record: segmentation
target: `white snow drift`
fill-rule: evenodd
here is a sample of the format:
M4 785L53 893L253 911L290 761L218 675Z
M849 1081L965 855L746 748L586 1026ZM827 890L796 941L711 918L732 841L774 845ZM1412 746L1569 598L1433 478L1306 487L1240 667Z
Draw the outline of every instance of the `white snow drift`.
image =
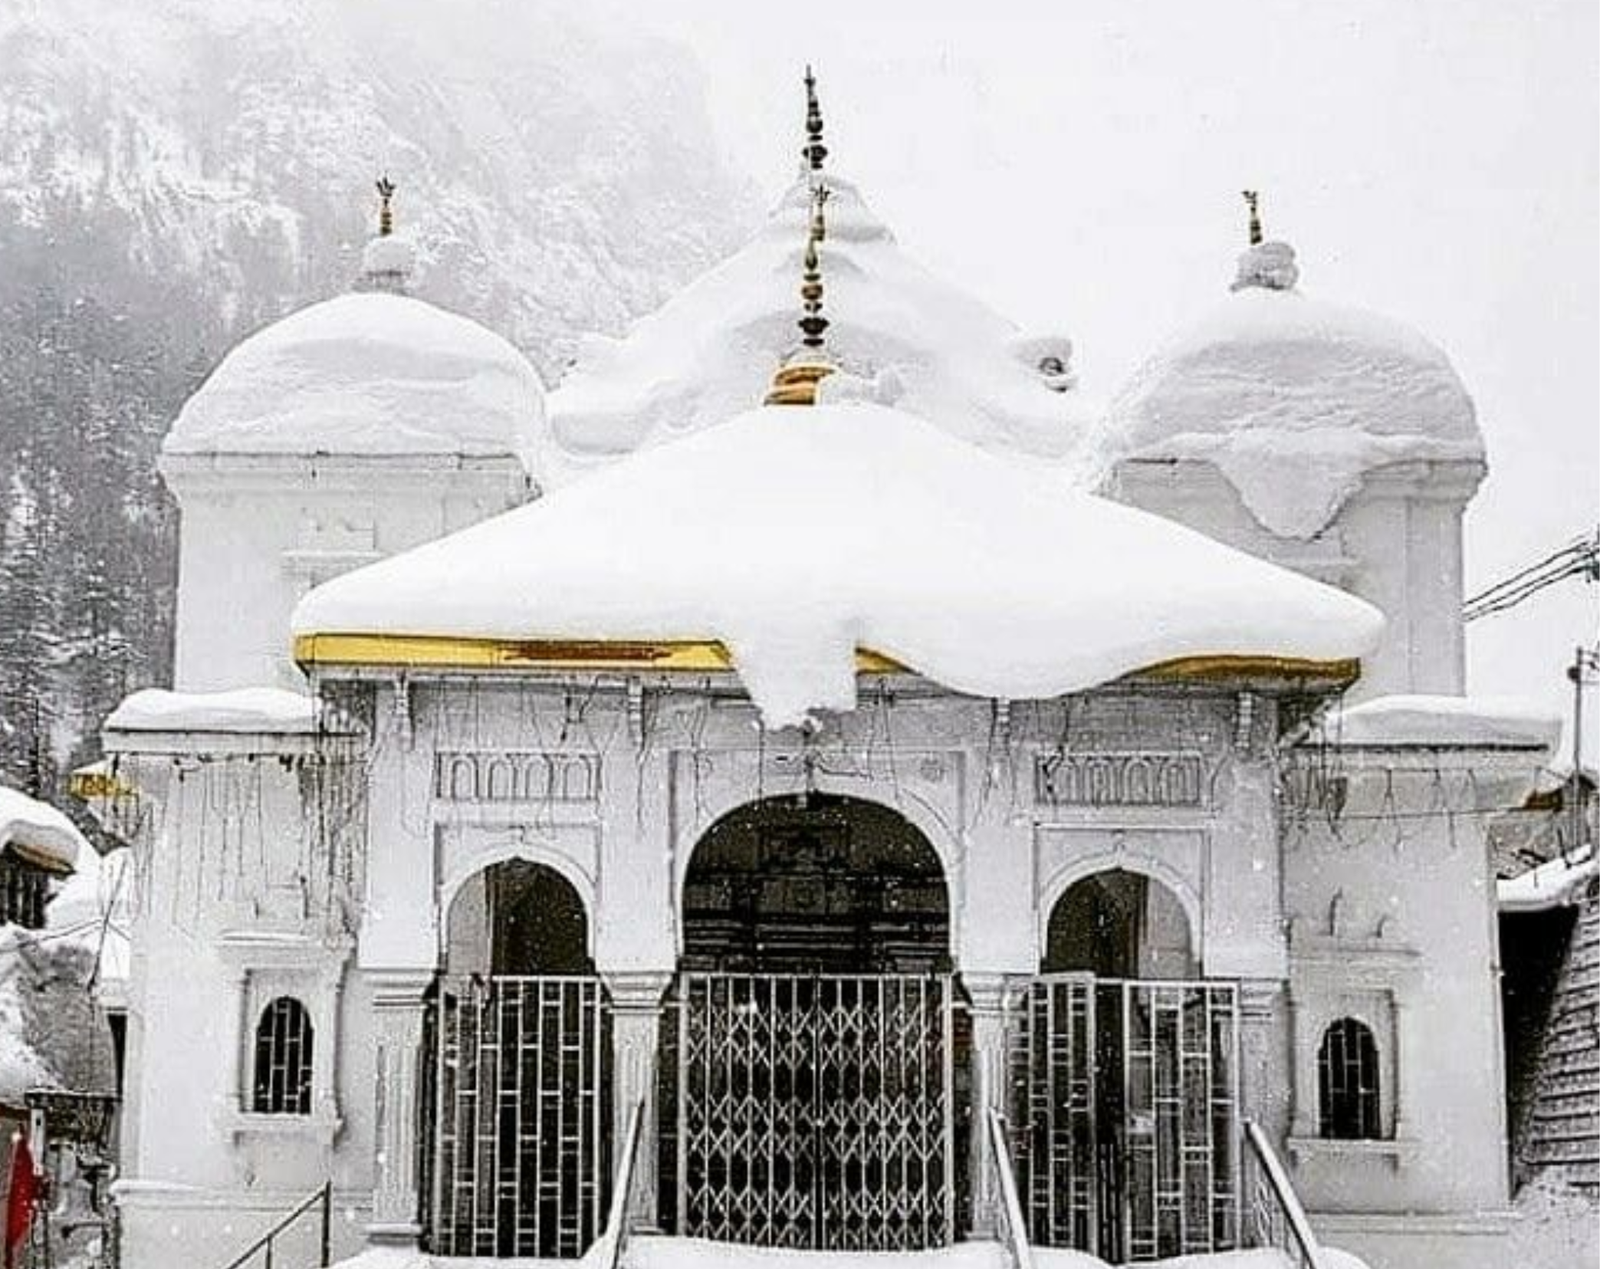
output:
M1175 337L1139 370L1112 403L1106 429L1124 455L1136 458L1210 460L1232 482L1252 514L1267 528L1285 537L1308 538L1326 526L1369 471L1388 464L1416 460L1481 460L1485 451L1472 402L1443 352L1412 330L1375 314L1310 298L1296 290L1293 252L1283 243L1264 243L1242 255L1237 290L1209 314Z
M993 456L901 411L859 404L762 408L670 445L655 448L482 524L331 581L308 594L293 615L296 635L366 633L513 639L721 640L770 726L800 723L814 710L854 707L856 649L869 648L960 692L1016 698L1045 697L1086 688L1144 667L1191 655L1242 654L1325 660L1360 656L1374 644L1383 619L1365 602L1228 548L1154 516L1068 489L1058 477Z
M824 400L849 391L927 418L948 432L994 449L1090 464L1098 450L1090 443L1099 415L1071 389L1071 342L1065 338L1025 339L1009 321L931 274L905 253L847 180L828 174L827 238L821 248L830 354L843 373L823 385ZM790 189L754 241L635 325L622 341L593 336L580 347L575 367L550 399L558 459L579 470L662 440L720 423L762 397L774 370L799 339L800 281L811 206L809 183L802 179Z
M1318 732L1326 743L1356 747L1447 747L1553 749L1560 735L1561 720L1539 704L1522 698L1493 696L1460 697L1424 694L1398 694L1372 699L1350 707L1329 712Z
M544 389L531 363L507 341L477 323L417 299L386 293L346 294L300 310L238 344L186 404L162 445L167 454L191 453L517 456L533 469L544 430Z
M103 724L108 731L285 734L313 732L323 725L317 699L283 689L258 687L212 692L181 692L162 689L142 689L125 698Z

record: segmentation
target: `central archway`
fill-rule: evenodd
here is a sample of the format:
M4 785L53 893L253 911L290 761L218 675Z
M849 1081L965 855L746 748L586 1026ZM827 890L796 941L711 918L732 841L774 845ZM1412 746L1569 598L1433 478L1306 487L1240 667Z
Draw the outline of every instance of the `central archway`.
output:
M951 968L949 899L941 862L932 844L908 819L882 804L838 795L810 794L767 798L739 807L713 824L693 850L683 888L683 969L699 971L789 973L899 974L944 973Z
M711 825L694 849L684 875L676 1028L668 1028L663 1062L662 1205L680 1234L740 1243L817 1250L892 1251L947 1245L955 1238L957 1197L958 1052L964 1048L954 1009L949 895L938 851L915 825L890 807L846 796L815 793L762 799L730 811Z

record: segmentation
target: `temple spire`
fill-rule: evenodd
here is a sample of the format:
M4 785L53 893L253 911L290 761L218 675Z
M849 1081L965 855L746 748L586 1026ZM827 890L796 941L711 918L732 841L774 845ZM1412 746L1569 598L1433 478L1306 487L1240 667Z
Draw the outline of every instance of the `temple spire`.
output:
M379 199L378 233L368 241L363 252L361 270L355 285L357 290L406 294L414 262L413 252L409 243L394 235L393 199L397 186L386 174L376 180L375 186Z
M1300 277L1294 250L1287 242L1265 240L1260 214L1260 196L1257 190L1246 190L1241 192L1249 212L1248 229L1249 246L1238 258L1236 278L1231 287L1233 291L1256 289L1272 291L1292 291Z
M816 78L809 63L806 68L804 79L807 107L805 124L807 140L802 150L802 155L810 172L816 174L821 172L828 152L823 140L823 120L816 91Z
M836 370L825 350L825 334L830 324L823 312L824 288L820 248L826 237L825 207L831 191L819 181L813 188L811 213L803 256L800 294L803 312L797 323L802 335L800 344L775 373L765 400L766 405L811 405L816 403L818 383Z
M1242 194L1249 212L1248 229L1248 242L1250 246L1259 246L1264 240L1263 229L1259 213L1259 191L1253 190L1245 190Z

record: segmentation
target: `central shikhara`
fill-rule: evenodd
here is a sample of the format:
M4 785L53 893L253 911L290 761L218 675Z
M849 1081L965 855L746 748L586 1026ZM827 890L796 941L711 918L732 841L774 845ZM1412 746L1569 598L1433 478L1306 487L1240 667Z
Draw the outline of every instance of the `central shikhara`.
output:
M1507 1203L1502 1058L1485 810L1517 803L1554 738L1551 727L1462 697L1461 516L1485 470L1472 404L1440 351L1393 323L1300 294L1294 251L1253 228L1232 296L1157 354L1105 411L1079 399L1068 339L1031 339L908 260L853 186L826 170L812 85L802 175L759 238L617 341L594 341L549 401L530 364L498 336L405 294L409 253L386 211L359 290L292 315L236 348L176 420L161 463L184 514L175 691L135 694L106 722L107 765L82 784L139 860L122 1195L124 1264L156 1269L178 1242L224 1259L255 1228L330 1181L336 1251L397 1244L439 1257L574 1257L644 1232L805 1249L915 1249L971 1238L1082 1249L1114 1263L1304 1240L1301 1203L1322 1235L1390 1265L1492 1265Z

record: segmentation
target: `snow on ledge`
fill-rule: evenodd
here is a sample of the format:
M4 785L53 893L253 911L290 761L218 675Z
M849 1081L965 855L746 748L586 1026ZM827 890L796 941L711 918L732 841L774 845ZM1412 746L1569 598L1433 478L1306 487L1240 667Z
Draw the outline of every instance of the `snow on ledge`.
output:
M106 731L150 732L194 732L260 734L308 734L325 729L318 701L312 697L277 688L257 687L214 692L191 693L149 688L130 694L105 721Z
M1421 747L1553 749L1560 735L1560 719L1535 702L1515 697L1464 697L1399 693L1330 712L1313 738L1315 742L1350 747Z
M716 640L726 645L744 685L771 728L806 723L815 710L849 711L855 704L857 649L870 649L957 692L1014 699L1045 698L1088 688L1171 660L1224 655L1330 662L1363 656L1381 633L1382 615L1364 602L1147 513L1071 489L1057 474L986 452L909 413L854 401L813 407L768 407L638 454L499 517L331 580L302 599L292 621L295 636L364 635L524 641Z
M1501 912L1537 912L1576 905L1582 902L1590 886L1600 879L1600 862L1593 845L1588 844L1566 858L1552 859L1520 875L1497 882L1497 900Z
M53 806L8 787L0 786L0 849L11 848L43 867L60 872L71 872L80 857L91 857L94 853L86 838L67 816Z

